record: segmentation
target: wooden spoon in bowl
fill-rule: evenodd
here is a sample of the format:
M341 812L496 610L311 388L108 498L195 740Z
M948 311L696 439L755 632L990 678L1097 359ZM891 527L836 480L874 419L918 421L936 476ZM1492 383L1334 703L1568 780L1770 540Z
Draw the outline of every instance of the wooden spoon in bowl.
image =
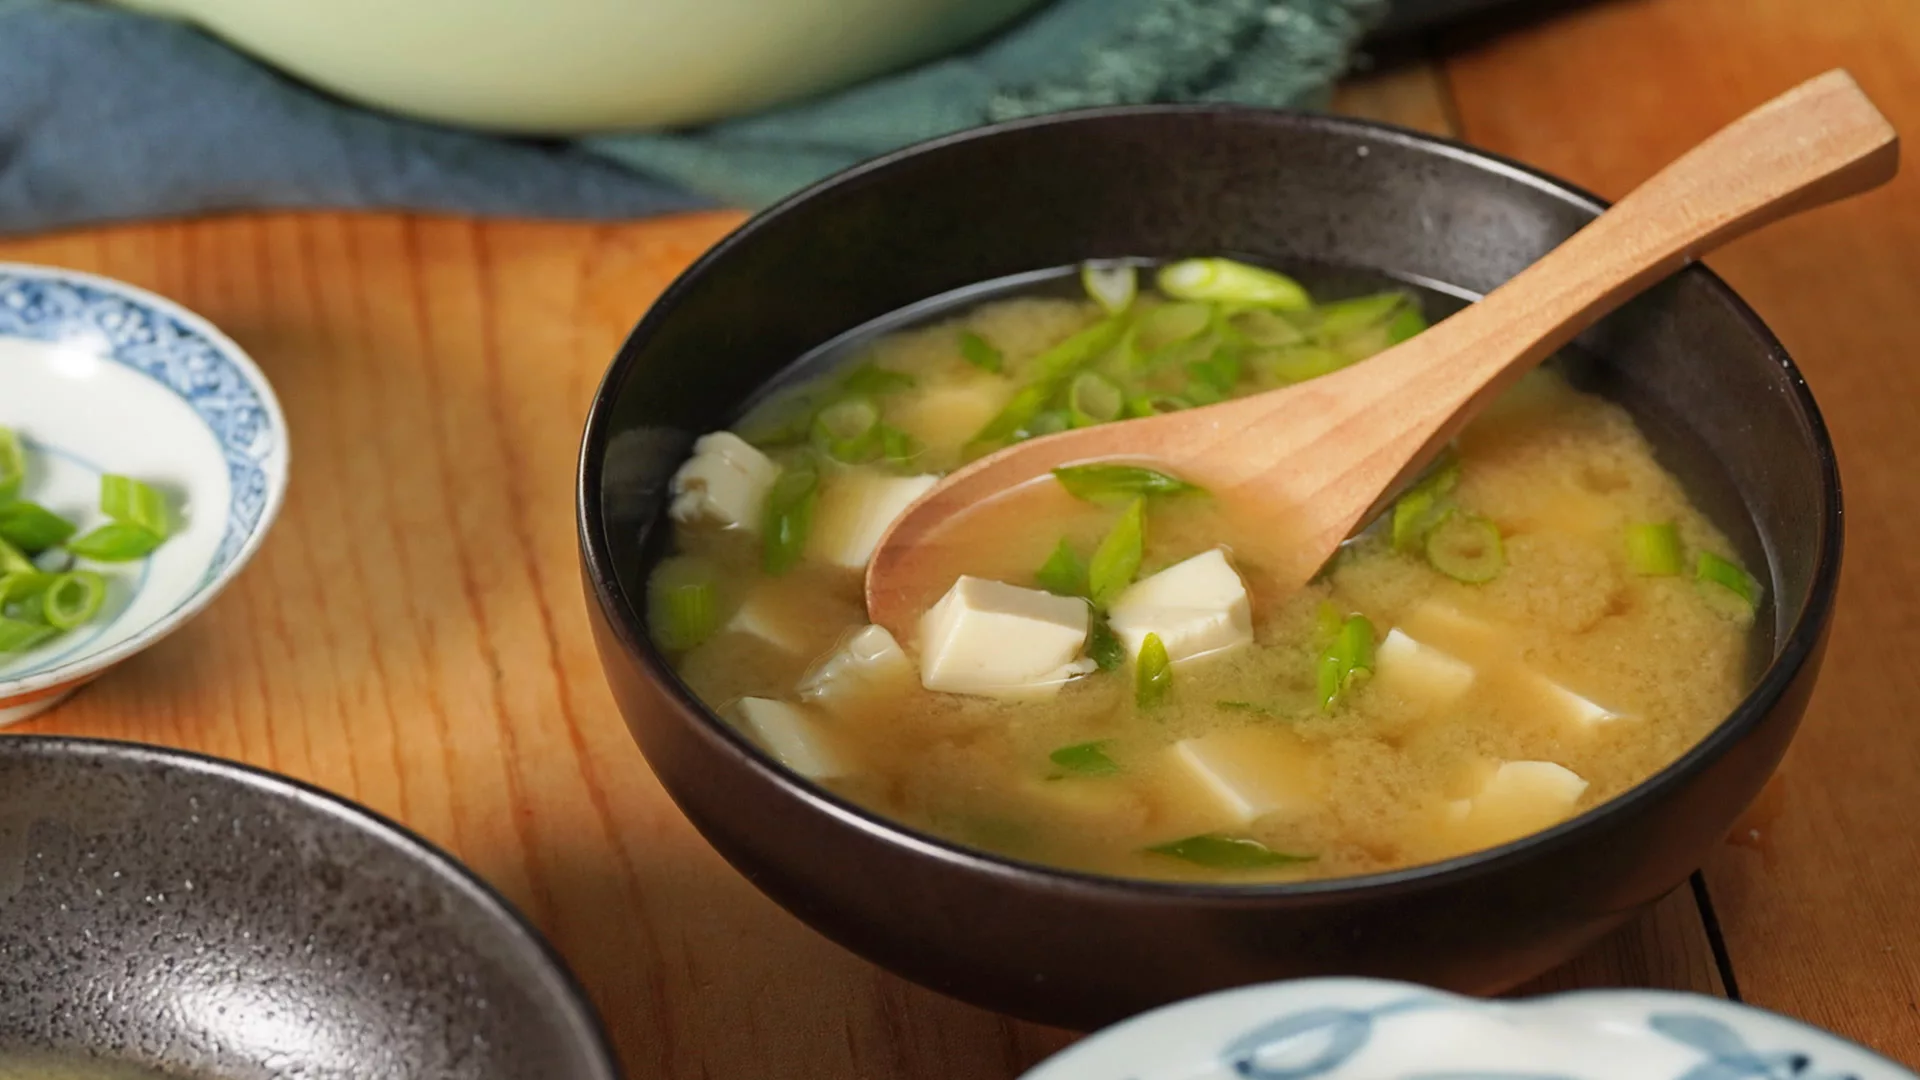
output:
M1233 547L1243 564L1258 566L1269 591L1291 592L1307 582L1354 531L1368 521L1489 402L1582 330L1701 254L1775 219L1876 187L1896 174L1899 147L1895 131L1846 72L1835 70L1808 81L1741 118L1695 147L1537 262L1476 303L1398 346L1351 367L1296 385L1198 408L1067 431L1013 445L954 471L894 521L867 566L866 597L871 619L908 641L926 604L966 571L970 545L941 533L949 519L1068 463L1118 459L1154 466L1205 488L1234 513Z

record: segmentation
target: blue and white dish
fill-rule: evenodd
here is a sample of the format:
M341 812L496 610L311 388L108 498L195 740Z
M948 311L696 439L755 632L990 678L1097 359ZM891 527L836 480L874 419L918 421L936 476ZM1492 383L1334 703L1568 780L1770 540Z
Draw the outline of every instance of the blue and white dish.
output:
M0 656L0 726L23 719L55 704L82 684L173 631L205 607L246 564L263 540L283 501L288 476L288 433L278 402L262 373L240 348L206 321L159 296L107 279L72 271L0 263L0 426L15 428L27 446L29 472L21 494L89 528L98 523L99 478L104 472L131 475L167 493L180 527L154 554L139 562L102 567L111 584L102 617L29 652Z
M1021 1080L1915 1080L1915 1074L1856 1045L1789 1018L1719 999L1672 992L1625 990L1586 991L1518 1000L1474 1000L1406 983L1361 979L1312 979L1253 986L1195 998L1150 1012L1103 1030L1029 1071Z

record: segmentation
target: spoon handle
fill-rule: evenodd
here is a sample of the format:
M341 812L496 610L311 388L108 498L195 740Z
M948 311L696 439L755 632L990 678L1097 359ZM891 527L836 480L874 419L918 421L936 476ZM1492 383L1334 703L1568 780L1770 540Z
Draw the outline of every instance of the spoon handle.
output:
M1396 408L1418 401L1425 424L1403 416L1404 431L1425 432L1397 481L1418 470L1488 402L1532 367L1634 295L1721 244L1787 215L1870 189L1892 178L1898 167L1898 135L1848 73L1835 69L1808 81L1739 118L1676 160L1554 250L1474 304L1432 328L1430 349L1400 352L1420 369L1392 371L1394 356L1372 374L1399 388ZM1426 392L1408 394L1416 381Z

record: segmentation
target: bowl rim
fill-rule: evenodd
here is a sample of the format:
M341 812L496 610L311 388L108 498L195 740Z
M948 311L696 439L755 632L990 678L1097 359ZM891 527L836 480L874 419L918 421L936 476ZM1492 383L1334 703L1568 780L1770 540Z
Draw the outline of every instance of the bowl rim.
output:
M879 815L783 767L692 693L645 634L637 605L621 589L610 548L601 493L613 394L626 380L641 344L654 334L682 294L770 224L824 195L881 179L910 160L1015 132L1084 123L1165 117L1216 118L1384 142L1449 159L1520 182L1559 202L1597 215L1611 204L1578 186L1507 157L1451 139L1384 122L1295 110L1224 104L1176 104L1103 107L1068 111L975 128L927 141L875 158L817 182L751 217L711 247L675 278L639 319L598 385L585 423L576 473L576 521L583 571L597 608L623 649L693 717L698 734L758 775L821 812L877 841L959 869L1081 895L1259 908L1287 900L1335 901L1393 896L1497 873L1564 847L1602 820L1629 812L1683 785L1748 733L1785 693L1821 644L1837 594L1844 544L1841 478L1830 433L1801 371L1763 319L1720 277L1697 260L1674 275L1692 275L1728 306L1754 340L1784 372L1819 471L1816 552L1805 605L1752 687L1712 730L1677 759L1625 792L1555 826L1498 846L1434 862L1353 876L1279 883L1194 882L1122 877L1047 865L962 845Z
M285 501L289 480L292 446L285 415L273 387L251 356L212 322L175 301L120 280L88 272L28 263L0 261L0 277L16 277L74 284L116 295L132 304L172 318L202 337L244 376L254 390L278 442L277 450L261 462L267 490L257 521L226 565L177 605L115 645L102 649L82 652L61 664L14 679L0 679L0 707L40 692L85 681L159 642L202 612L247 566L273 527Z
M432 879L475 904L490 925L499 928L544 982L544 987L562 1009L577 1041L586 1046L599 1080L621 1080L625 1077L603 1021L580 982L553 944L498 890L446 851L384 814L311 783L264 768L192 750L130 740L84 736L28 733L0 736L0 759L41 759L129 763L161 773L180 772L238 786L277 803L294 805L304 813L317 813L399 852L409 862L425 868Z

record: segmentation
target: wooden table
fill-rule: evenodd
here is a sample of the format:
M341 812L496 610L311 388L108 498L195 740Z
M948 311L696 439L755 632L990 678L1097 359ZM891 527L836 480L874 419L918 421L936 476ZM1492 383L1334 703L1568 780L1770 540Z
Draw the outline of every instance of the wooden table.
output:
M132 738L205 750L307 778L401 819L476 867L550 934L597 1000L634 1077L1009 1077L1072 1039L960 1005L886 975L830 945L761 897L705 847L660 791L615 713L589 642L574 553L570 480L585 407L616 345L654 294L740 217L721 213L605 228L370 215L262 215L111 229L0 243L0 256L121 276L179 299L221 324L259 359L283 396L295 438L292 493L276 533L235 588L192 626L25 730ZM1837 437L1848 490L1849 565L1825 676L1782 774L1694 883L1540 987L1648 985L1724 993L1805 1018L1920 1066L1920 739L1907 724L1920 695L1920 465L1920 180L1910 174L1879 193L1772 228L1711 260L1775 327L1807 372ZM1845 64L1905 131L1920 131L1920 9L1902 0L1613 0L1569 9L1550 21L1434 42L1433 56L1349 85L1340 107L1458 135L1616 197L1708 131L1801 78Z

